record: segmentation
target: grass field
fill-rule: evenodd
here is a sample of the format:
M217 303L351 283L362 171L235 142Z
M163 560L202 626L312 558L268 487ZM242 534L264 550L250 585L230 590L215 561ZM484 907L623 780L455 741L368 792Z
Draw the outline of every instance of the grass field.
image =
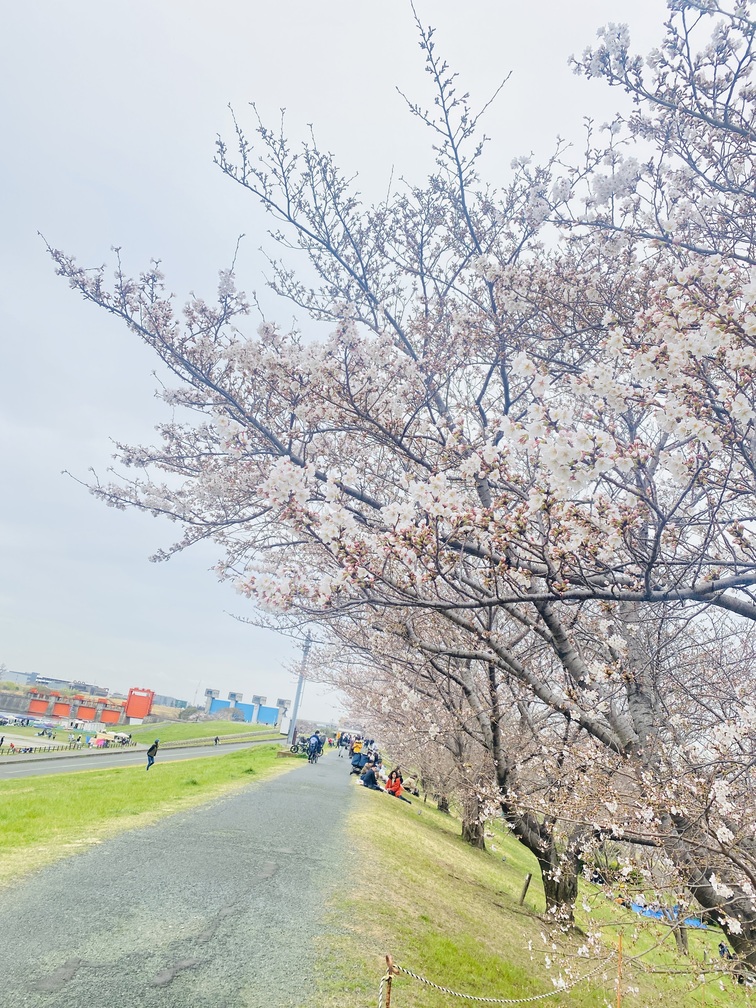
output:
M171 721L154 724L135 726L115 730L124 730L131 733L133 740L140 743L151 744L156 737L164 742L205 738L213 739L216 735L221 738L244 734L261 734L278 735L277 729L272 726L224 721L190 722Z
M160 773L146 774L143 766L105 770L87 769L77 773L25 778L21 780L0 781L0 806L2 810L2 827L0 831L0 885L5 885L32 871L124 830L144 825L172 812L205 802L257 778L284 770L289 763L276 759L278 745L260 745L211 758L159 763Z
M355 840L360 878L358 886L338 899L331 912L339 937L323 943L320 1006L330 1008L347 1003L375 1003L387 953L397 964L440 985L476 997L520 999L555 993L536 1002L561 1008L597 1008L617 1004L618 938L623 935L621 1002L623 1008L658 1006L681 1008L748 1008L750 992L722 974L717 949L720 933L689 931L690 958L679 957L669 928L641 923L641 918L612 904L597 886L585 885L583 899L597 908L590 916L580 909L577 924L586 931L591 925L602 934L600 950L586 958L584 934L550 935L540 917L546 907L535 863L530 853L499 828L487 851L473 850L459 837L459 822L417 799L409 806L361 789L360 809L344 833ZM440 1008L461 1002L401 974L393 983L392 1008ZM518 905L525 874L534 873L524 906ZM553 981L560 975L569 987L557 993ZM598 968L592 977L570 985Z

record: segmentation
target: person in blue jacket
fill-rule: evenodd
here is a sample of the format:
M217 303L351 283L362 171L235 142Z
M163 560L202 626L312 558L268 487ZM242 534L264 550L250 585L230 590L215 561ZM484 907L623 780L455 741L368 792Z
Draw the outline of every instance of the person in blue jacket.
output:
M354 754L351 761L351 769L350 774L361 774L363 769L371 759L367 751L363 751Z

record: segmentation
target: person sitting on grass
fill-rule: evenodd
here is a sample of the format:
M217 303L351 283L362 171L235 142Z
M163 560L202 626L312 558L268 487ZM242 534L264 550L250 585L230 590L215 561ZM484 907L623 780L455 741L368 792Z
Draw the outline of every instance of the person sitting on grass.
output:
M361 783L366 787L373 790L383 791L378 782L376 775L374 764L372 762L367 764L361 776Z
M417 797L421 796L420 795L417 782L415 778L411 776L406 781L402 781L403 789Z
M408 803L412 803L402 795L403 787L401 774L398 769L393 769L389 775L385 789L386 793Z

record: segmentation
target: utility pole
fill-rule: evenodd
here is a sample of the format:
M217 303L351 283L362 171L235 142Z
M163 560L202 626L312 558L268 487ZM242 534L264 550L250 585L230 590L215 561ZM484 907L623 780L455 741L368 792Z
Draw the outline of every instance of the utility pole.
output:
M295 696L287 739L289 745L293 745L296 729L296 725L298 713L304 686L304 674L311 643L311 635L308 630L303 646L303 651Z

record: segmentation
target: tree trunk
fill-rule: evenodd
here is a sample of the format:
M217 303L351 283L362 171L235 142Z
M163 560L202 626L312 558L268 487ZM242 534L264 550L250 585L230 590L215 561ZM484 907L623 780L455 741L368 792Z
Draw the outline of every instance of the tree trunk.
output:
M512 808L502 798L501 809L515 837L536 857L539 866L546 902L546 913L553 919L571 926L574 924L574 906L578 893L582 828L576 828L560 845L557 841L556 824L539 820L531 815ZM503 792L507 782L500 772L500 785Z
M462 837L467 843L476 848L481 849L485 849L484 826L477 818L469 821L463 820L462 827Z
M546 915L569 926L574 925L574 905L578 896L579 859L576 853L571 851L559 851L553 838L545 851L535 852L540 868L546 903Z
M473 847L480 849L485 849L485 815L478 791L471 788L462 794L462 838Z
M448 796L442 794L437 797L437 804L438 810L448 814L450 811Z
M665 848L673 860L684 873L689 890L701 906L720 926L737 956L750 971L756 972L756 907L752 898L743 888L744 873L737 871L737 866L721 857L715 860L710 852L715 848L712 838L694 822L681 815L670 816L676 831L666 837ZM712 884L712 876L716 873L720 885L728 886L730 894L725 896Z

